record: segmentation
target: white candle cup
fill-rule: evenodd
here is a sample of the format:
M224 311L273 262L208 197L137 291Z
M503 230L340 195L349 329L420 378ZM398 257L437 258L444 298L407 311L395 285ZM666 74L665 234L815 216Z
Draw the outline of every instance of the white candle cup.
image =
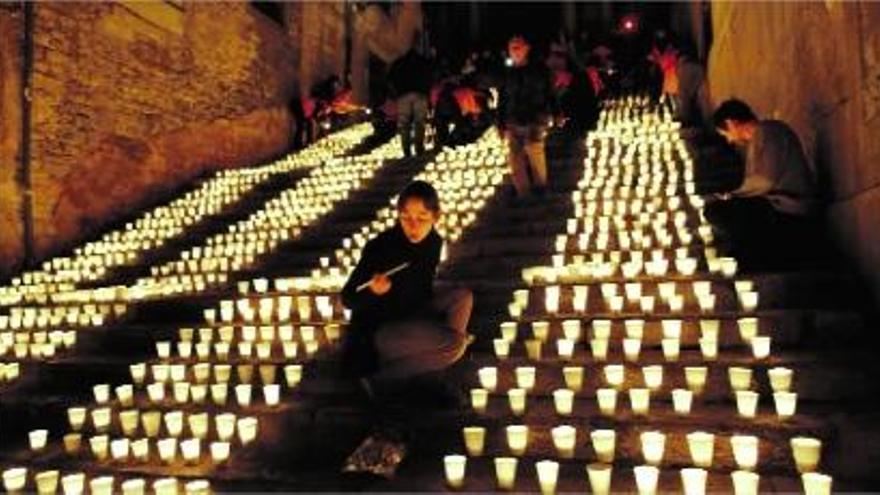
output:
M657 492L657 487L659 479L659 469L654 466L637 466L633 468L636 481L638 495L655 495Z
M663 367L660 365L651 365L642 367L643 379L646 387L651 390L654 391L658 390L662 385L663 381Z
M589 463L586 467L589 482L592 493L596 495L609 495L611 487L612 465L603 463Z
M561 425L551 429L551 435L553 442L559 456L564 459L569 459L573 458L575 453L577 432L575 428L569 425Z
M750 342L754 359L764 359L770 356L771 348L771 336L757 336L752 338Z
M593 332L592 339L601 339L608 340L611 334L612 324L611 320L594 320L592 323Z
M560 293L560 286L549 286L545 288L545 308L548 313L553 314L557 313L559 309Z
M247 445L255 440L258 432L258 420L254 417L246 417L240 418L236 421L236 428L238 435L239 442L243 445Z
M511 490L515 487L518 459L515 457L496 457L494 460L496 479L497 485L500 490Z
M197 438L190 438L180 442L180 451L185 462L189 464L193 464L198 462L201 454L201 441Z
M44 429L39 429L30 431L28 437L30 450L35 451L39 451L45 448L47 442L48 436L48 430Z
M699 344L702 356L706 361L716 361L718 354L718 341L715 339L703 338L699 338Z
M142 479L139 478L127 480L121 483L122 495L145 495L146 482Z
M132 456L139 462L146 462L149 458L149 451L150 443L149 439L145 438L140 438L130 442L130 447Z
M542 353L542 341L535 339L529 339L524 342L528 359L532 361L540 361Z
M192 413L187 417L187 421L191 435L196 438L201 439L207 438L209 431L209 427L208 414L203 412L201 413Z
M607 301L608 310L613 313L620 313L624 306L624 298L621 296L613 296L605 300Z
M673 389L672 394L673 408L675 413L681 415L688 415L691 411L693 399L693 392L686 389Z
M93 393L96 404L105 404L109 402L110 396L110 386L107 384L98 384L93 387Z
M563 368L563 376L567 388L575 392L581 391L583 384L583 379L584 371L583 367L577 366L567 366Z
M571 360L574 354L575 342L574 340L564 339L557 339L557 354L561 360Z
M287 365L282 369L284 370L285 380L288 388L296 388L302 380L303 370L302 365Z
M508 312L512 319L519 319L522 315L523 307L518 304L514 302L508 305Z
M685 379L688 390L697 395L701 394L705 386L708 370L706 367L694 367L685 367Z
M144 433L147 437L154 438L158 436L161 424L161 420L162 416L160 411L146 411L141 414L140 420Z
M680 313L682 311L684 304L684 296L676 294L670 296L667 302L669 307L670 312L676 313Z
M618 393L616 389L612 388L599 388L596 392L597 400L601 414L608 416L613 416L616 410L617 396Z
M530 391L534 388L536 379L536 368L532 366L520 366L515 369L515 376L517 387Z
M588 286L582 285L574 285L573 305L573 309L577 312L585 312L587 308L588 298Z
M143 384L146 376L146 372L147 368L145 363L136 363L129 366L131 376L134 383L139 385Z
M609 464L613 463L615 455L616 441L616 431L608 429L599 429L591 431L590 436L594 451L599 462Z
M518 457L524 455L527 449L529 437L529 430L527 425L508 425L505 429L508 447L512 454L513 455Z
M758 332L758 319L754 317L746 317L744 318L739 318L737 321L738 328L740 336L743 342L748 343L750 342L752 338L756 337Z
M510 349L510 345L511 341L501 338L499 339L493 339L493 347L495 354L497 358L502 360L506 359L509 355Z
M608 345L609 341L607 338L595 338L590 340L591 351L594 361L599 362L603 362L607 360L608 349Z
M666 436L662 432L648 431L640 434L640 439L643 456L647 465L659 466L662 462L664 454Z
M759 486L760 476L756 473L748 471L738 470L731 473L734 491L734 495L759 495Z
M21 467L16 467L4 470L2 476L4 489L8 492L18 492L24 490L27 479L27 468Z
M537 461L535 465L540 489L542 495L555 495L558 476L559 462L548 460Z
M680 472L684 495L704 495L706 492L706 485L708 474L706 470L701 468L683 468Z
M513 297L515 302L524 308L528 307L529 291L528 289L518 289L514 291Z
M570 389L558 389L553 391L554 406L557 414L563 416L568 416L572 414L573 410L574 392Z
M715 437L713 434L704 432L692 432L687 435L687 441L690 454L694 466L702 468L711 468L714 455L714 445Z
M603 371L606 383L610 386L617 389L621 388L623 386L625 379L625 369L623 365L618 365L606 365L603 367Z
M184 488L184 495L210 495L210 483L206 480L193 480L185 483Z
M111 458L115 461L125 461L129 458L130 444L130 440L127 438L121 438L119 439L115 439L110 442L110 450Z
M627 361L634 362L638 361L641 348L641 340L637 339L624 338L623 341L623 345L624 355Z
M700 320L699 324L702 338L712 340L718 340L719 335L720 331L720 320Z
M756 468L758 461L758 454L759 440L757 436L737 435L733 435L730 440L734 455L734 459L740 470L752 471Z
M468 426L463 428L462 432L465 446L468 455L474 457L478 457L483 455L485 443L486 430L484 427L476 426Z
M215 405L222 406L226 404L228 396L228 385L225 383L217 383L210 386L210 392L212 400Z
M35 475L35 481L38 495L54 495L57 491L60 474L58 470L46 470Z
M633 388L629 390L629 397L633 414L643 416L648 415L650 406L650 390L646 388Z
M503 322L500 326L501 338L510 342L516 341L517 335L517 324L514 322Z
M173 394L175 402L179 404L183 404L189 401L189 394L190 384L187 382L175 382L173 385Z
M802 474L816 471L821 459L821 455L822 441L816 438L804 437L793 437L790 441L793 456L798 472Z
M775 408L777 415L780 420L784 420L790 418L795 415L797 403L797 394L792 392L775 392L773 395Z
M637 340L641 341L643 339L644 329L645 320L625 320L624 325L626 338L631 339Z
M669 362L674 362L678 361L680 354L680 340L676 338L664 338L661 342L661 346L663 354L665 360Z
M171 411L164 413L163 420L166 430L170 436L177 437L181 435L183 430L183 411Z
M89 439L90 448L93 455L97 460L102 461L107 459L109 452L108 453L109 445L109 437L106 435L91 436Z
M210 451L211 459L214 464L220 464L228 460L230 453L230 442L220 441L222 442L212 442L210 445Z
M527 398L526 390L521 388L512 388L507 391L509 406L512 414L516 416L521 416L525 413L526 407L526 396Z
M494 391L497 387L497 368L493 367L483 367L478 370L478 376L481 387L489 391Z
M759 395L757 392L749 391L735 391L737 410L739 415L746 418L754 418L756 414L759 399Z
M810 473L805 473L801 475L805 495L830 495L832 492L832 477L824 474L812 472Z
M531 325L533 335L534 339L538 340L542 342L546 342L549 336L549 322L545 321L534 321Z
M563 334L565 338L574 342L580 341L582 336L582 329L580 320L564 320L562 323Z
M743 310L747 312L753 312L757 308L759 299L757 292L749 291L744 292L737 292L739 300Z
M752 371L750 368L738 367L729 367L728 372L729 380L731 388L734 392L750 390L752 381Z
M793 372L791 369L782 367L775 367L768 370L768 376L773 392L788 392L791 388L793 377Z
M114 478L111 476L102 476L91 479L89 483L90 493L93 495L113 495Z
M164 383L159 382L155 382L147 385L148 399L153 403L159 403L165 400L165 387Z
M639 299L639 306L640 310L646 313L653 313L654 309L656 305L655 296L641 296Z
M485 413L487 408L488 402L488 396L489 390L482 388L470 389L471 404L474 411L481 414Z
M159 479L153 482L152 485L155 495L178 495L178 482L176 478L171 477Z

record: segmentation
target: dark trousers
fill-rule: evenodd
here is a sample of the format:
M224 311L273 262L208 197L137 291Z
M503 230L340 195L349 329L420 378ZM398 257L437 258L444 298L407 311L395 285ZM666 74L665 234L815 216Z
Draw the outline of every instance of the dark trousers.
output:
M400 380L435 371L440 371L457 362L463 356L467 343L467 326L473 306L473 297L470 290L461 288L437 290L422 315L404 320L388 322L373 330L366 328L350 328L343 345L343 359L347 368L358 376L367 376L379 380Z
M818 258L821 245L815 218L811 217L786 214L777 211L768 200L762 197L736 198L728 200L709 202L704 209L704 215L734 257L746 268L784 268L796 266Z

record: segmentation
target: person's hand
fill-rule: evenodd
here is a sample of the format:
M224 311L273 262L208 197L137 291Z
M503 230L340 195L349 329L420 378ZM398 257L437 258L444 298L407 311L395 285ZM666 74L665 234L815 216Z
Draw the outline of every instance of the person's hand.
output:
M373 276L370 282L369 289L376 295L381 296L385 294L390 290L392 285L391 280L389 277L383 274L377 274Z

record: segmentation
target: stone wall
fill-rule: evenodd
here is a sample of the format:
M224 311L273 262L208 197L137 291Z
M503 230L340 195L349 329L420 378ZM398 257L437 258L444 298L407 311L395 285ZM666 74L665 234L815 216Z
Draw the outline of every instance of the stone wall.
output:
M846 2L828 0L821 2L712 2L713 39L708 71L712 95L716 103L734 95L749 102L760 115L779 118L790 122L799 134L817 170L824 192L831 203L828 224L842 247L855 259L880 296L880 231L876 218L880 212L880 39L880 4L869 1Z
M0 275L4 272L4 267L16 267L21 261L24 252L22 225L22 195L20 195L18 158L21 146L21 42L24 19L21 9L8 6L0 6Z
M287 150L290 120L285 106L296 72L291 59L291 45L284 29L245 3L156 2L70 3L36 3L35 8L31 169L33 174L35 242L38 257L45 257L84 238L122 214L132 211L191 178L209 170L258 163ZM15 222L22 189L9 181L9 153L17 121L6 105L7 96L16 91L16 70L6 70L17 43L7 43L12 31L0 28L3 103L2 158L0 213L0 265L13 268L21 251L19 226ZM0 20L9 24L11 13L5 12Z

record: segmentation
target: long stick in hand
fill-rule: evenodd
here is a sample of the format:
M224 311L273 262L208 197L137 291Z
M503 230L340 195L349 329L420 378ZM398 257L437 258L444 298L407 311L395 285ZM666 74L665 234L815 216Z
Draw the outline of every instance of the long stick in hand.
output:
M410 263L408 261L394 267L382 274L382 275L386 276L390 276L408 267ZM372 277L370 280L359 285L356 289L357 293L368 287L372 281Z

